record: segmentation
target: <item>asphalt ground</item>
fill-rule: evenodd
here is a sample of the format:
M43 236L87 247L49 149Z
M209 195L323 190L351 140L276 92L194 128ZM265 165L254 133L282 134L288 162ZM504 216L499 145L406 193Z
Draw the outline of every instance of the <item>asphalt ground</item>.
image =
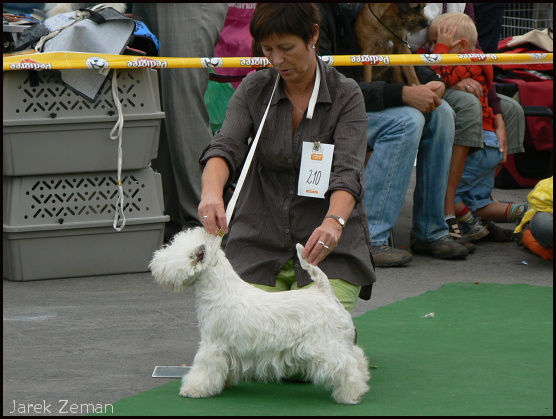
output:
M24 282L3 281L3 415L78 415L100 410L110 411L110 404L121 399L167 383L172 379L150 377L155 366L191 364L198 345L199 337L193 293L175 294L154 284L150 273L140 273ZM370 301L359 300L352 316L358 316L370 310L432 290L451 282L470 282L510 284L519 283L553 287L553 265L514 243L479 242L475 253L462 260L443 260L418 255L406 266L377 269L377 281ZM398 222L394 230L395 247L408 248L414 177ZM529 189L495 190L493 196L501 201L525 203ZM498 224L503 227L513 228L513 224Z

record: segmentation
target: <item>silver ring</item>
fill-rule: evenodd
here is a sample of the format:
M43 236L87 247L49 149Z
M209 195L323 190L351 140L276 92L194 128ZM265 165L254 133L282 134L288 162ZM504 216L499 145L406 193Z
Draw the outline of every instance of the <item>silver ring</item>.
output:
M328 246L323 242L319 240L318 239L318 243L322 245L324 248L329 249L329 246Z
M466 88L466 90L471 90L471 87L468 85Z
M204 219L208 218L208 215L204 215L203 218L206 218Z

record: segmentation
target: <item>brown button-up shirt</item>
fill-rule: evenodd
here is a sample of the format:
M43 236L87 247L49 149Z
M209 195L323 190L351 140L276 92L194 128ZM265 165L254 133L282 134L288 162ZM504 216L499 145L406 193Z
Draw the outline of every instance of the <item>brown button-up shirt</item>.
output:
M317 59L321 74L320 88L312 120L303 118L292 137L292 106L284 91L283 80L280 81L272 100L253 160L236 205L230 227L225 253L236 271L246 282L274 286L277 274L289 259L294 259L295 273L298 285L303 286L311 282L309 275L300 267L295 247L296 243L305 244L312 233L322 222L329 208L330 191L343 190L352 194L357 202L341 236L338 245L319 265L329 278L339 278L356 285L369 285L375 282L367 217L362 200L365 187L364 164L366 149L366 131L367 117L361 91L356 82L347 78ZM217 156L225 159L230 170L230 182L238 176L249 148L248 137L254 138L268 103L278 74L272 67L246 77L230 100L224 124L200 159L201 166L209 159ZM335 145L328 192L324 199L298 196L297 191L303 141L308 142L318 141Z

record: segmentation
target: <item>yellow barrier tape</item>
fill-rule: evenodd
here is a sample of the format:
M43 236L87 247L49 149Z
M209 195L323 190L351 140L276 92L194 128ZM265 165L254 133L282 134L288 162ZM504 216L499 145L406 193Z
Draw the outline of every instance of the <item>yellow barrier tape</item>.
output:
M98 69L177 68L236 68L240 67L255 68L271 67L270 61L263 57L212 57L190 58L168 57L150 57L72 52L47 52L49 53L11 54L3 55L3 70L84 69ZM380 65L448 65L471 64L479 65L506 64L544 64L553 62L553 53L513 53L495 54L486 53L484 54L408 54L384 55L351 55L321 56L323 61L333 66Z

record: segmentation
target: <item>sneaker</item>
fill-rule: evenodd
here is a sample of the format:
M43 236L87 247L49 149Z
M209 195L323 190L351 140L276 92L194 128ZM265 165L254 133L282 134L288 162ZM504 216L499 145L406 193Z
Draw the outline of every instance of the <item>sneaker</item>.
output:
M489 234L484 237L484 241L501 242L508 242L513 241L515 237L514 230L501 228L491 221L483 220L483 221L489 232Z
M469 241L473 241L478 240L484 237L489 234L489 230L487 228L483 223L483 222L479 217L475 216L475 220L472 223L466 222L460 224L463 238Z
M425 242L418 239L410 232L410 247L413 253L427 254L440 259L454 259L465 258L469 253L467 248L455 241L448 235L432 242Z
M398 249L385 245L379 246L372 246L373 258L376 266L380 267L384 267L399 266L410 262L413 258L412 254L402 249Z
M463 246L468 250L469 254L475 252L476 246L472 243L463 238L462 234L460 230L458 222L455 218L450 218L446 220L446 222L449 228L449 236L455 241Z
M519 214L516 215L515 222L516 226L521 224L521 222L525 214L528 210L529 209L529 205L528 204L524 204L523 206L523 210L517 213Z

